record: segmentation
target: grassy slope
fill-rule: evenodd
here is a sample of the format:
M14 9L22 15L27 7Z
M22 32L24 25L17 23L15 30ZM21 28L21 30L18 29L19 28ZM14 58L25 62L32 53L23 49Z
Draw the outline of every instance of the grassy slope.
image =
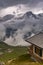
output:
M14 60L14 59L10 62L9 62L5 65L43 65L42 63L35 62L29 57L32 57L28 54L25 54L18 57L18 58Z
M4 43L1 42L0 44L0 48L2 48L0 51L1 52L5 53L2 55L0 55L0 61L2 61L6 62L10 59L12 59L16 58L21 55L26 53L27 49L26 47L13 47L9 46ZM11 53L7 52L6 53L7 49L9 49L13 50Z
M0 42L0 48L2 48L0 51L1 52L5 53L2 55L0 55L0 61L2 61L6 63L5 65L43 65L43 64L38 63L33 61L31 58L31 56L27 54L27 48L25 47L13 47L9 46L2 42ZM7 52L6 53L7 49L12 49L10 50L14 49L13 50L11 53Z

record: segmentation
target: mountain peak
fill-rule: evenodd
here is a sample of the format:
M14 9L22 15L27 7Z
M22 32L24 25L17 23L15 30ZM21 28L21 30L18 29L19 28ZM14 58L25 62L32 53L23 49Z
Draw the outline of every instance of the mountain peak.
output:
M30 11L28 12L25 13L25 14L29 19L30 17L31 16L36 19L37 19L36 15L34 14Z
M30 11L28 12L26 12L27 17L28 16L32 15L34 14Z
M43 17L43 13L41 13L37 15L40 17Z

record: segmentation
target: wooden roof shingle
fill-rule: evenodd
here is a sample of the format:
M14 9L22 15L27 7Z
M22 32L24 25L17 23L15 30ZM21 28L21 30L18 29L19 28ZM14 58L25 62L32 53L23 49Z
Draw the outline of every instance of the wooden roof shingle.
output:
M43 32L41 32L35 35L30 38L26 39L26 41L39 47L43 49Z

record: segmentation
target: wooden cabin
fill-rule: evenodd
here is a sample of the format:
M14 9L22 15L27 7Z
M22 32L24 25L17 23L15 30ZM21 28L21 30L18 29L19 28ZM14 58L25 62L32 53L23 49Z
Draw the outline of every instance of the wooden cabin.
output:
M43 61L43 32L41 32L35 35L30 38L26 39L27 42L31 44L29 48L28 46L28 51L31 55L32 56L36 58L38 61L39 59Z

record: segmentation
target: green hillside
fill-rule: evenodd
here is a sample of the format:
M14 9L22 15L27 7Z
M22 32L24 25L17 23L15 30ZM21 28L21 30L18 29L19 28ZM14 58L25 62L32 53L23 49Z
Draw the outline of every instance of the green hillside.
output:
M26 53L27 49L26 47L22 47L16 46L18 47L9 46L3 42L0 42L0 61L2 61L6 62L10 59L12 59L16 58L21 55ZM2 54L1 55L1 53L2 53Z
M30 55L29 54L25 54L20 56L16 59L15 59L8 61L6 65L43 65L43 63L36 62L32 60Z
M0 62L3 62L4 64L5 65L43 65L42 63L34 62L34 60L32 60L30 55L28 54L27 53L27 47L15 46L17 47L10 46L4 43L5 42L0 42Z

